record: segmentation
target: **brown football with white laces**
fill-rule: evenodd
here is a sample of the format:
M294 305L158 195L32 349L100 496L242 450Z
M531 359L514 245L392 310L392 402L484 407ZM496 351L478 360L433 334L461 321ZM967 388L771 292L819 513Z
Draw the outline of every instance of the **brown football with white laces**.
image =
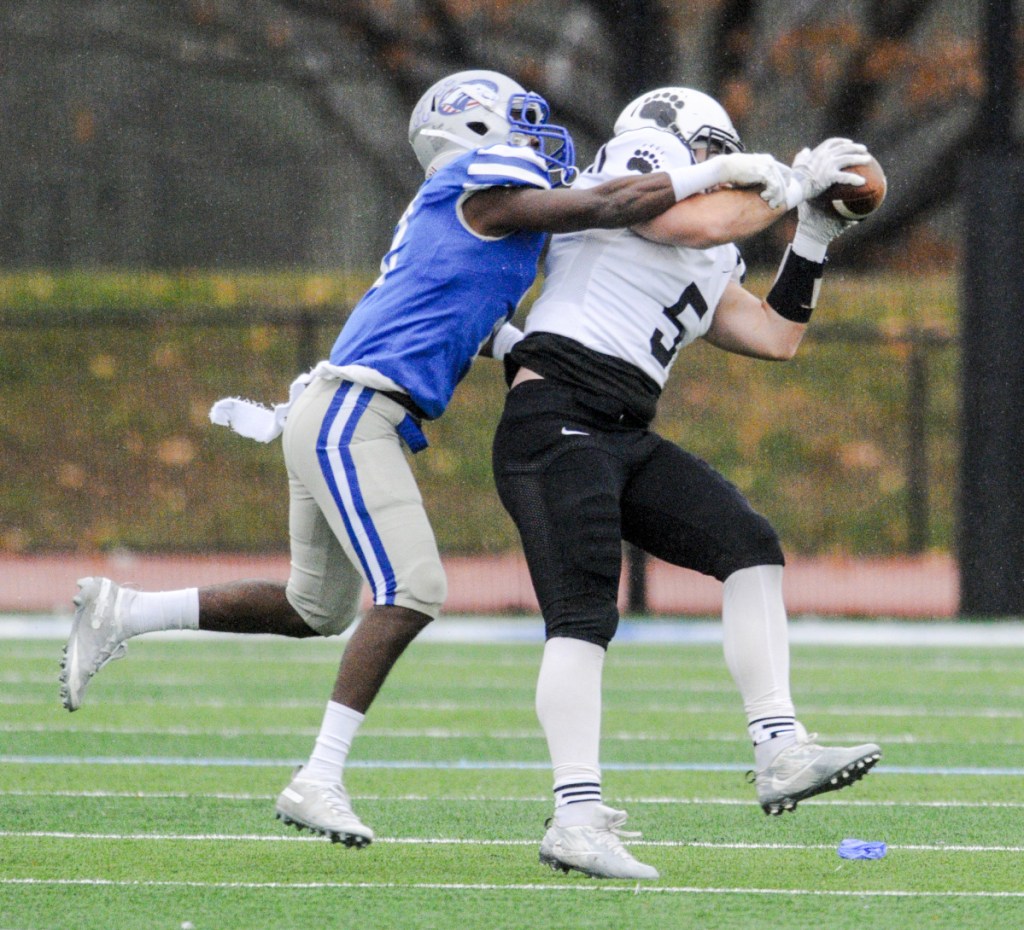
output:
M873 155L867 164L847 167L844 171L860 175L865 178L865 183L860 186L840 183L832 185L814 199L813 203L829 209L842 219L849 220L862 220L878 209L884 200L887 192L887 181L883 169Z

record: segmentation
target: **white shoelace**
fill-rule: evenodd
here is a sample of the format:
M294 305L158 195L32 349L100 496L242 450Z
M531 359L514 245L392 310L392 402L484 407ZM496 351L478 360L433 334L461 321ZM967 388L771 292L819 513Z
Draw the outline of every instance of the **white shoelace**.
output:
M595 828L600 844L619 857L630 860L634 858L622 844L621 839L639 839L643 834L639 831L630 831L621 829L627 819L627 815L623 813L618 816L610 818L606 826L602 828Z
M354 816L351 807L350 800L345 789L341 786L330 786L325 791L325 801L330 808L336 813Z

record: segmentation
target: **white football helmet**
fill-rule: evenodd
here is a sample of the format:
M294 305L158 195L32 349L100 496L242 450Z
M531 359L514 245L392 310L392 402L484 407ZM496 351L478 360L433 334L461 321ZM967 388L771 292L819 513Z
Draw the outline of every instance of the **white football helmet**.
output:
M536 145L538 153L558 175L552 183L570 183L576 174L574 145L567 129L547 122L550 114L549 106L542 96L528 92L511 78L493 71L472 70L456 73L435 83L421 98L414 109L409 123L409 141L427 177L464 152L493 144Z
M666 87L647 92L634 100L623 109L614 126L615 135L643 127L655 126L672 132L693 150L707 148L707 157L725 153L742 152L744 148L730 118L722 106L710 96L694 89L679 87Z

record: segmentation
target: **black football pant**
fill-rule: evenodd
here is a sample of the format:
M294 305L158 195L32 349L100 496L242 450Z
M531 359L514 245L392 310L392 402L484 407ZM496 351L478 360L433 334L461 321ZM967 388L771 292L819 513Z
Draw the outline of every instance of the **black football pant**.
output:
M617 596L621 570L622 539L662 560L724 580L734 571L752 566L785 563L777 535L766 519L752 509L738 489L703 461L633 421L622 406L606 395L590 395L549 379L525 381L511 390L493 444L493 469L499 496L518 528L548 637L567 636L607 647L618 625Z

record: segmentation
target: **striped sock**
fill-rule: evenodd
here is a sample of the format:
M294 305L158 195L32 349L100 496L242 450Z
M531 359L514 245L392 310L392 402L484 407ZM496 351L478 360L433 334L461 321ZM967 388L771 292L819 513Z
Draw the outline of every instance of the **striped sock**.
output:
M600 778L584 775L581 777L575 777L556 783L554 787L555 805L555 822L560 826L573 826L589 824L593 818L593 812L602 799Z
M753 742L756 768L760 770L767 766L780 751L795 743L797 738L796 721L794 716L779 715L759 718L748 723L748 732Z

